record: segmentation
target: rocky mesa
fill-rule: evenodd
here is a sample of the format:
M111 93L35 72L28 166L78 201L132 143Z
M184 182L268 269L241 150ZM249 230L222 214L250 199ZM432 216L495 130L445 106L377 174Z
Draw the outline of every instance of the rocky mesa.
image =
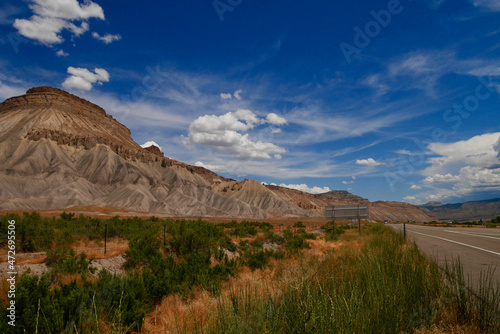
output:
M141 148L132 138L130 130L97 105L59 89L48 87L36 87L28 90L25 95L8 99L0 104L0 210L38 210L71 208L77 206L90 206L114 208L183 217L223 217L261 219L276 217L322 217L326 205L369 203L366 199L341 191L315 195L276 186L266 186L254 180L238 181L224 178L204 168L193 166L165 157L158 147ZM419 208L402 203L370 202L374 219L427 221L432 219Z

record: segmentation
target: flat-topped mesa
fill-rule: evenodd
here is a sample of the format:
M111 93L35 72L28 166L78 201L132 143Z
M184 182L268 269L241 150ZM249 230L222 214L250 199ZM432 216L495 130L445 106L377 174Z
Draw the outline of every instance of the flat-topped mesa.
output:
M100 112L103 116L109 116L104 109L97 105L88 101L77 96L60 89L46 86L36 87L29 89L26 93L27 95L40 93L44 94L51 93L63 96L76 102L80 104L85 105L91 108L96 112Z
M47 107L59 105L64 105L66 110L68 110L76 112L83 109L83 110L97 114L105 117L112 118L112 116L106 114L105 110L99 106L63 90L46 86L41 87L35 87L28 90L25 95L9 98L0 104L0 113L14 108L38 106Z
M132 139L130 130L124 125L120 123L99 106L60 89L49 87L36 87L28 90L25 95L9 98L0 104L0 142L11 139L27 139L31 141L38 141L46 138L61 145L91 149L99 144L105 145L118 155L128 160L146 162L161 163L161 167L176 166L185 168L194 173L199 174L210 182L214 179L223 180L218 175L203 168L191 166L166 157L157 147L151 147L146 149L142 148Z

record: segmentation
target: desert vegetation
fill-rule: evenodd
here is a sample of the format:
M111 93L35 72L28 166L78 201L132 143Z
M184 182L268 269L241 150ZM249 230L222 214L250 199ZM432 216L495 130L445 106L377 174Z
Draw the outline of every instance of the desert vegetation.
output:
M16 285L16 328L6 327L6 285L3 281L0 308L0 331L7 333L171 333L366 333L422 332L457 328L468 331L497 333L500 328L499 310L500 290L491 279L491 272L485 273L479 290L471 291L459 263L452 263L444 272L421 254L416 246L382 224L365 224L361 234L346 225L333 226L328 224L314 230L300 222L284 227L263 222L237 221L216 224L201 220L144 219L115 217L106 221L65 213L57 218L43 218L36 214L12 215L3 219L16 219L19 252L45 251L50 272L39 277L28 273L19 276ZM92 266L93 258L70 247L76 243L89 242L103 244L104 233L110 238L119 238L128 244L124 275L114 275L105 270L98 272ZM174 317L174 322L162 321L157 309L166 307ZM246 273L257 279L238 284ZM2 223L0 233L5 233ZM175 303L163 302L174 299Z

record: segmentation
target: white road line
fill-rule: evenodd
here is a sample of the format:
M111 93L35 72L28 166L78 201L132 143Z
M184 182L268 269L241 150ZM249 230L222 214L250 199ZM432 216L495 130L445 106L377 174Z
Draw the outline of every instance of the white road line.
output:
M485 235L481 235L473 233L466 233L454 231L448 230L443 230L443 231L451 233L461 234L466 235L480 237L487 238L496 239L500 240L500 237L494 237Z
M410 231L410 232L426 236L435 238L453 243L468 247L480 250L494 254L500 256L500 253L489 250L474 246L459 242L444 238L426 234L418 232L412 231Z

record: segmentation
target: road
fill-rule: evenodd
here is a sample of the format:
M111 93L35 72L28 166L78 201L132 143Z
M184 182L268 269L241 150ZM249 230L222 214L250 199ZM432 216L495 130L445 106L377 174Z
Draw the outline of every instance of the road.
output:
M494 275L494 279L500 283L500 229L475 228L436 227L405 224L407 236L410 240L414 240L421 251L436 261L442 269L446 261L459 258L464 268L464 272L469 275L473 286L477 286L480 276L480 272L488 270L488 268L496 268ZM390 226L399 231L403 232L403 225L391 225Z

